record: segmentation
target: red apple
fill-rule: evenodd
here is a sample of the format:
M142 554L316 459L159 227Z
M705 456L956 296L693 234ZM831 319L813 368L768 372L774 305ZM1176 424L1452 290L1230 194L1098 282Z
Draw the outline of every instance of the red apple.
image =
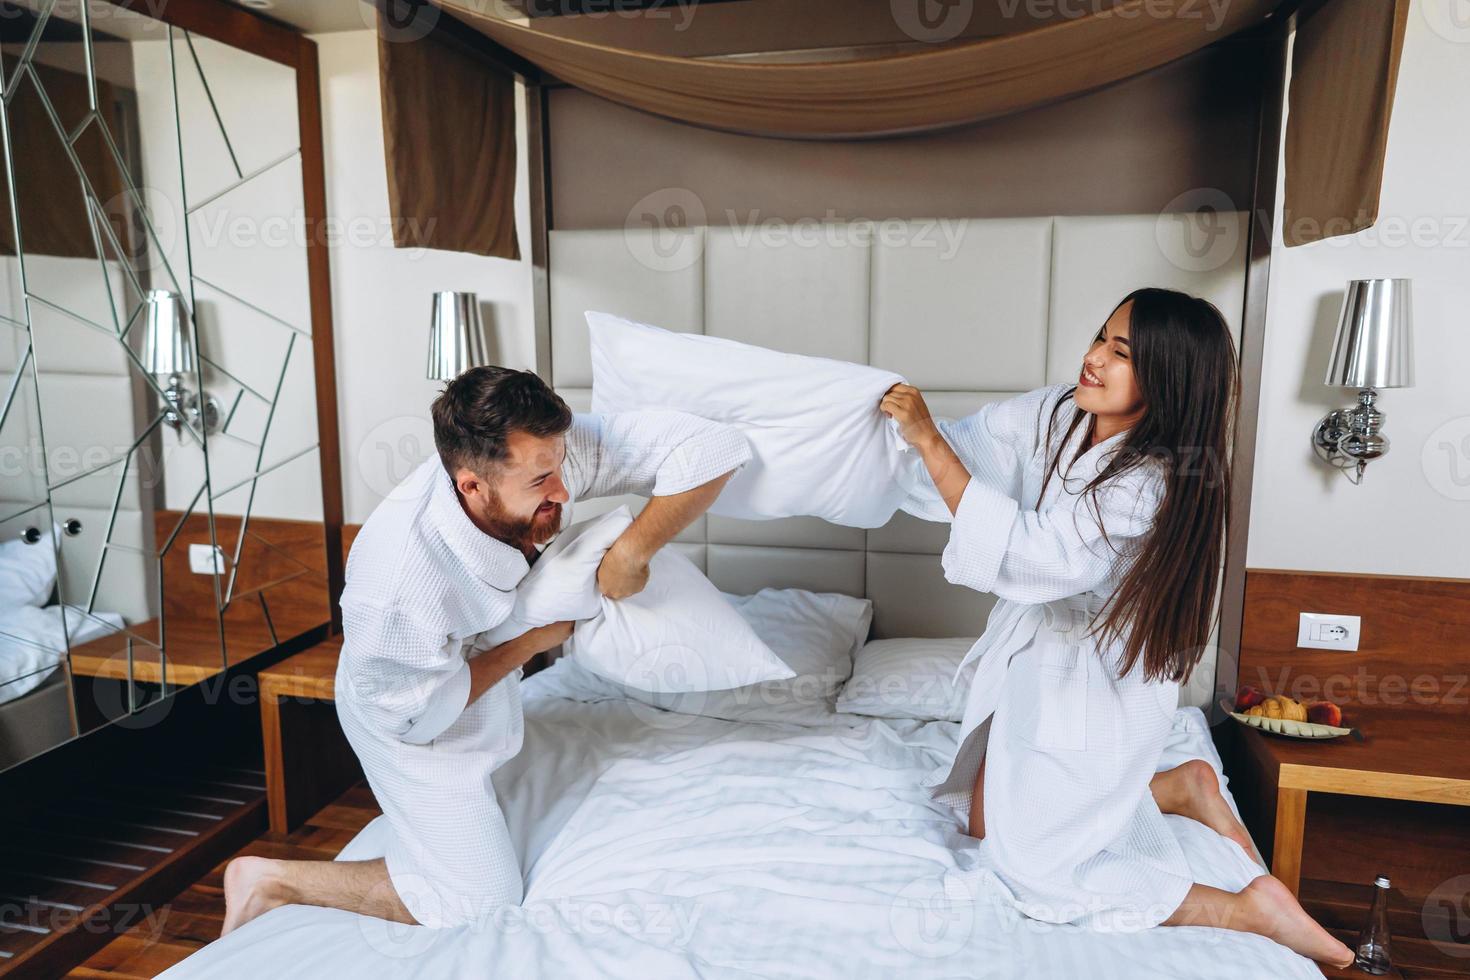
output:
M1235 699L1235 711L1241 712L1265 701L1268 697L1256 687L1249 685L1240 687Z
M1335 727L1342 727L1342 713L1340 707L1334 703L1326 701L1316 701L1307 705L1308 718L1310 722Z

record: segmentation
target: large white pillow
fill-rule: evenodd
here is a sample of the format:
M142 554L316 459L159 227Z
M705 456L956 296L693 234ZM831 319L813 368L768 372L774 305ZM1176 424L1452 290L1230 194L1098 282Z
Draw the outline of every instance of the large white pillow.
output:
M883 718L961 721L968 691L957 689L955 675L964 657L977 641L973 638L901 638L871 641L859 650L852 674L835 703L839 712Z
M642 409L674 409L735 425L751 444L753 460L733 476L709 512L749 520L811 515L845 526L873 528L886 524L907 494L900 482L908 455L894 424L877 409L883 393L904 379L891 372L830 359L782 353L716 337L676 333L589 310L593 380L592 411L602 414Z
M662 549L652 558L648 583L639 594L620 600L607 599L599 591L595 575L603 556L633 520L627 506L566 530L520 583L512 617L481 641L495 646L535 626L575 619L576 626L563 651L585 668L607 680L643 691L672 694L721 690L792 676L791 672L695 566L673 549Z
M596 699L626 698L664 710L642 714L646 722L663 727L678 727L686 716L704 716L734 721L816 725L828 721L834 713L834 699L852 670L854 652L864 644L871 622L872 606L869 600L833 593L817 593L796 589L765 589L752 596L725 596L731 605L779 657L795 676L773 679L729 690L676 693L650 693L622 685L606 684L572 663L560 664L562 688L577 696Z
M18 538L0 543L0 610L22 607L40 607L48 602L55 582L57 571L54 541L58 526L53 525L52 535L34 543L28 543Z

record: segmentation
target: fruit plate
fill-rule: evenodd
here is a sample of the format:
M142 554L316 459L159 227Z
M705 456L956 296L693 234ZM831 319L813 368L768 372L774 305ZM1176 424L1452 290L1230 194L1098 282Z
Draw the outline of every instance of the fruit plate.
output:
M1228 702L1221 700L1221 706L1230 716L1243 725L1270 733L1289 737L1307 739L1330 739L1352 734L1361 739L1356 729L1331 726L1323 724L1260 716L1254 716L1232 710Z

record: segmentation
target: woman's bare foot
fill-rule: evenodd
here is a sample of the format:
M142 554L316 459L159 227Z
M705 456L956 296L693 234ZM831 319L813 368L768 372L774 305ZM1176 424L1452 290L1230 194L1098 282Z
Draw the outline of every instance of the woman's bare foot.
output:
M1191 759L1175 768L1156 775L1151 787L1162 811L1188 817L1201 823L1238 844L1252 860L1264 868L1264 863L1255 849L1246 828L1236 817L1222 794L1218 778L1213 768L1202 759Z
M1354 960L1353 952L1324 929L1305 911L1283 883L1268 874L1255 879L1238 896L1252 921L1247 924L1246 930L1264 935L1302 955L1317 961L1344 968Z
M234 859L227 865L224 876L224 890L226 902L226 912L221 935L225 935L264 913L289 902L288 891L277 872L279 862L261 857L248 856Z

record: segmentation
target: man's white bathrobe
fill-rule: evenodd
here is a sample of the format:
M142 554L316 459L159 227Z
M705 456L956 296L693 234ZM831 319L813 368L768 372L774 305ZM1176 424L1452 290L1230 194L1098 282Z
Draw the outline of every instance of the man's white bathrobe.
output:
M374 511L357 537L349 557L342 604L345 639L336 679L336 702L340 721L393 831L385 861L396 892L419 923L440 928L483 921L501 905L522 900L522 876L491 782L491 773L521 750L523 727L518 670L468 705L470 673L466 658L479 652L478 638L507 619L528 564L521 551L480 531L464 513L448 474L436 456L425 462ZM743 465L751 456L745 438L728 426L676 412L644 411L607 416L577 415L566 437L566 458L560 472L572 500L629 493L668 495L690 490Z
M1119 679L1116 646L1100 649L1088 625L1121 580L1123 560L1148 532L1163 491L1162 473L1148 463L1101 487L1095 504L1079 493L1124 441L1121 433L1077 456L1089 426L1084 419L1062 453L1064 481L1054 474L1038 504L1048 459L1078 411L1071 399L1061 405L1048 446L1048 420L1070 386L1059 385L986 406L978 414L939 427L973 476L959 504L942 561L947 581L998 596L984 634L963 660L956 684L970 684L958 755L927 781L937 798L966 812L982 759L987 759L984 780L984 836L978 863L1004 883L1022 914L1049 922L1077 922L1101 929L1138 929L1157 925L1175 910L1194 881L1183 853L1148 790L1179 700L1176 682L1145 682L1140 665ZM905 508L933 520L949 518L930 481ZM915 486L922 487L928 475L915 475Z

